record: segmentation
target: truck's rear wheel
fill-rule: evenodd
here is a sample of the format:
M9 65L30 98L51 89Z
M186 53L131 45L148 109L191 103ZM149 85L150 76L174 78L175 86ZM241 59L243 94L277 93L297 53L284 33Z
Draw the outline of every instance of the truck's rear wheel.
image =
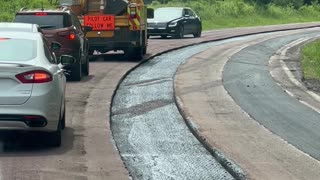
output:
M143 49L143 54L144 56L147 52L147 48L146 45Z
M140 47L135 47L137 48L131 48L126 50L125 53L126 56L129 60L138 61L143 59L144 48Z

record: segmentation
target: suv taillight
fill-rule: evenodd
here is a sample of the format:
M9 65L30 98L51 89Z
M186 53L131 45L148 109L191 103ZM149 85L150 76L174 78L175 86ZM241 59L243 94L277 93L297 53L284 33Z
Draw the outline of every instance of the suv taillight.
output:
M43 70L32 70L34 71L30 71L22 73L16 75L16 78L22 82L23 83L44 83L49 82L53 80L52 74L48 72Z
M64 31L62 32L58 32L58 35L61 36L67 37L69 40L75 40L76 39L76 35L75 32L71 31Z

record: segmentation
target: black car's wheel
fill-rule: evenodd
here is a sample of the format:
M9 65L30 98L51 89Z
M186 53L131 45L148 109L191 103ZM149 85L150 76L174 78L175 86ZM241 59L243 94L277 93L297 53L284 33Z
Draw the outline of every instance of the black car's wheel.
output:
M181 24L180 27L179 25L176 33L175 38L180 39L182 39L184 36L184 28Z
M192 35L196 38L201 37L202 29L200 25L197 29L197 31Z

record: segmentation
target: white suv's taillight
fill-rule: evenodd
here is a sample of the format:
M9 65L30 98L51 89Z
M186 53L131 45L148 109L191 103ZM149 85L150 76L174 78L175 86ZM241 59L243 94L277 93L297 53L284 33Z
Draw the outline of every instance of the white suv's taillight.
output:
M15 77L20 81L23 83L44 83L51 82L53 79L52 74L48 72L43 70L32 70L34 71L30 71L18 74Z

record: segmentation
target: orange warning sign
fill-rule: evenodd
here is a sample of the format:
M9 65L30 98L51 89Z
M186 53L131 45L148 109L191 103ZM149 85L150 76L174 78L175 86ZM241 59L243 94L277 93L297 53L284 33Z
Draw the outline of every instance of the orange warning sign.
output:
M115 25L114 20L115 19L113 15L85 15L84 18L84 25L86 26L90 26L94 29L92 30L113 30L115 29Z

